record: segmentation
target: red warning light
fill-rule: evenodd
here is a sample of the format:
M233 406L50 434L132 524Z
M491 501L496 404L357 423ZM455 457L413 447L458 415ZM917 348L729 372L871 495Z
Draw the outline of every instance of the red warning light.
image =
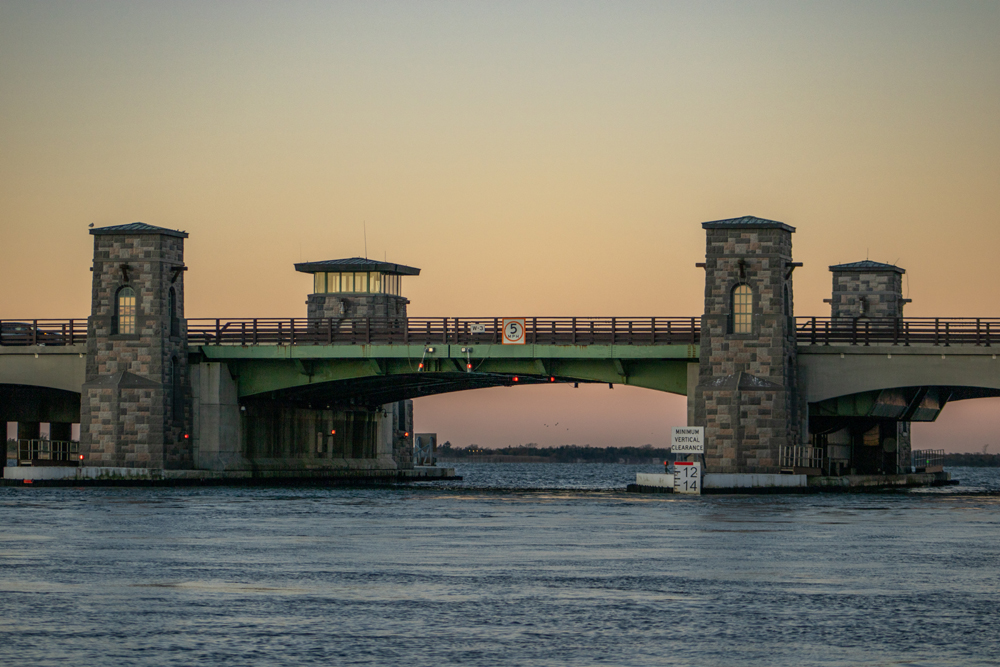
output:
M471 363L467 363L467 369L471 371L472 365Z
M79 460L84 460L84 455L82 454L79 455Z
M183 435L184 439L189 439L189 434L186 433Z
M555 381L554 377L550 376L550 382L554 382Z
M330 431L331 435L335 435L337 430L333 429Z
M518 376L514 376L513 378L513 382L518 382L519 380Z
M423 362L420 362L418 366L418 369L423 369L424 367L424 366Z
M410 433L408 432L404 432L404 437L409 437Z

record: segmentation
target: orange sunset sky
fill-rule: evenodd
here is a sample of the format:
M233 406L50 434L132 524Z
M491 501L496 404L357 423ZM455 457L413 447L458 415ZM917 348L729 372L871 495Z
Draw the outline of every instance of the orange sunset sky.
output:
M0 318L86 317L89 311L91 240L86 227L142 221L187 231L187 317L304 317L310 277L293 271L294 262L363 255L367 255L423 268L421 276L403 281L412 316L693 316L702 313L704 221L751 214L795 225L795 310L798 315L827 315L831 264L869 258L905 267L909 316L1000 316L997 264L1000 224L1000 2L164 2L0 2ZM670 426L684 423L685 398L630 388L546 386L491 389L417 400L416 425L456 444L666 445ZM917 426L914 447L1000 451L1000 398L950 404L937 423Z

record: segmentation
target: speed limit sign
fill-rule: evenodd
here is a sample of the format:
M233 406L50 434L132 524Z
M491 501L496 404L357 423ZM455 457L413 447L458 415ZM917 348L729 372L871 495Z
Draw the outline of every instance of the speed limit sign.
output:
M525 344L525 318L504 318L502 321L502 330L503 334L502 343L505 345L516 345Z

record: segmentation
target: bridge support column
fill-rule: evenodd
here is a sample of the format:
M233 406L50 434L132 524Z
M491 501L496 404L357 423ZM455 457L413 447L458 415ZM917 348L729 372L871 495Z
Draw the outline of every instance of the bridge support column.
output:
M196 468L211 470L240 470L249 468L249 463L243 455L240 410L237 394L237 385L226 363L202 362L191 367L192 388L193 444L194 464Z
M797 358L792 302L792 228L784 223L749 217L703 223L707 235L705 309L701 329L699 379L694 394L694 424L705 426L705 464L708 473L780 473L779 455L783 446L799 444L799 402L797 388Z
M37 439L40 437L41 429L41 422L19 422L17 424L17 439Z
M50 440L57 441L70 441L72 438L72 424L67 422L50 422L50 427L49 434Z

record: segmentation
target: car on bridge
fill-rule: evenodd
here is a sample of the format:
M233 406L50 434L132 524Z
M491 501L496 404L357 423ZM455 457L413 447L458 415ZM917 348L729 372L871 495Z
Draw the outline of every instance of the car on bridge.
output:
M31 322L8 321L0 321L0 345L15 346L58 344L62 343L62 336L60 332L46 330Z

